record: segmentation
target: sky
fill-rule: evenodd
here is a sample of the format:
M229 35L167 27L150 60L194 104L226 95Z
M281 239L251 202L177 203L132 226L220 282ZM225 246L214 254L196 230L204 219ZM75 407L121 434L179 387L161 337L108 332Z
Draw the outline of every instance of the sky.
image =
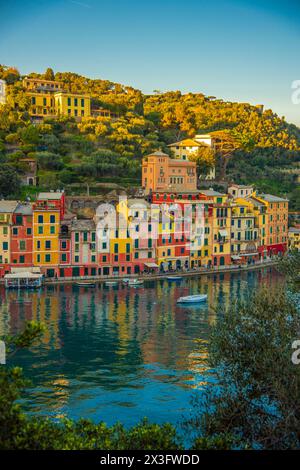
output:
M180 90L184 92L199 92L227 100L260 104L300 126L300 104L292 104L292 83L300 78L300 0L187 0L77 0L0 0L0 63L17 67L21 73L42 72L49 66L55 71L71 71L93 78L101 78L136 87L149 94L156 90Z

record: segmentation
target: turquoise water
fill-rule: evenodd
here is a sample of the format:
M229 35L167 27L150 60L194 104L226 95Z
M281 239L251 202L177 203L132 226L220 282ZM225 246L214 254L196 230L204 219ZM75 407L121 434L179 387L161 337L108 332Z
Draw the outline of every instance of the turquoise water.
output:
M26 320L34 319L46 323L47 331L41 342L29 351L17 353L13 361L24 368L25 375L32 380L32 387L26 393L24 404L27 411L55 417L90 418L96 421L103 420L109 424L119 421L131 426L145 416L156 423L168 421L175 424L190 412L190 399L195 390L201 391L208 377L198 352L199 339L207 339L209 328L216 316L215 309L218 303L227 304L241 297L255 292L258 286L265 284L273 288L283 280L274 268L265 268L260 271L186 278L179 283L165 281L146 281L143 287L131 288L125 285L109 288L99 284L95 289L65 285L48 286L37 292L0 290L0 335L21 331ZM199 292L208 294L208 303L196 306L176 306L176 299L182 295L195 294Z

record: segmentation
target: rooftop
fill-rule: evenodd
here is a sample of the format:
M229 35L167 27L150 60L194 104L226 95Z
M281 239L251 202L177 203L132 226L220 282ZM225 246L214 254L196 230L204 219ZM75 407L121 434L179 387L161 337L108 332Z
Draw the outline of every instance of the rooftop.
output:
M3 213L13 213L15 210L18 204L18 201L0 200L0 212Z
M95 224L94 220L90 219L73 219L71 225L71 230L74 231L88 231L95 230L96 227Z
M223 194L212 189L207 189L209 190L199 190L200 193L205 195L208 196L212 196L221 197L225 196L224 192Z
M257 196L269 202L288 202L288 199L268 194L261 194Z
M19 203L16 208L15 211L15 213L25 215L32 215L32 208L31 204Z
M62 196L65 193L57 191L56 192L52 191L54 192L43 192L39 193L38 198L36 199L41 200L60 200Z

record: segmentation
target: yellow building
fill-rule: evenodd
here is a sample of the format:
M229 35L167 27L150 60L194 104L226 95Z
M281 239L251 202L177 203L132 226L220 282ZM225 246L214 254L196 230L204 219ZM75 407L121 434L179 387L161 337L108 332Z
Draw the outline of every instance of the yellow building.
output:
M299 251L300 251L300 228L290 227L288 233L288 241L289 249L293 249Z
M56 115L55 102L54 97L52 93L46 92L31 91L26 94L30 97L30 115L38 117L53 117Z
M1 200L0 203L0 271L3 275L6 269L6 265L10 264L10 253L11 233L12 217L15 210L18 204L17 201L9 201Z
M86 117L91 115L91 103L90 96L85 94L73 94L62 92L58 92L54 94L56 112L58 116L82 117Z
M213 190L212 188L207 190L200 190L200 193L208 204L208 216L210 228L211 254L211 261L214 266L218 266L229 265L231 262L230 230L231 224L231 207L228 201L228 196Z
M231 227L230 232L231 256L233 261L240 261L246 263L250 263L259 259L259 254L258 250L259 244L259 228L257 222L257 218L252 206L244 200L237 199L232 205L231 214Z
M60 220L60 208L50 200L39 196L38 200L33 204L33 265L41 267L41 271L49 277L53 277L58 274L59 256L59 242ZM52 198L59 197L59 193L50 193Z
M30 99L30 109L29 111L32 117L43 118L47 117L66 116L78 118L90 116L91 114L91 103L90 96L85 94L78 94L65 92L63 89L63 84L60 82L41 79L23 79L23 86L26 90L26 92Z

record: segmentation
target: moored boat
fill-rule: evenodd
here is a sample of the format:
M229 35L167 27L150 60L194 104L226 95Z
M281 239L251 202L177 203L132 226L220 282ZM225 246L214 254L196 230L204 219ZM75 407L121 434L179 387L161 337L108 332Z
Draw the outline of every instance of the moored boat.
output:
M128 285L131 286L138 286L143 284L145 282L141 279L139 279L133 278L135 279L131 279L128 281Z
M118 281L106 281L105 284L107 286L114 286L118 285Z
M182 276L179 276L176 275L172 276L167 276L167 280L172 281L178 281L182 280Z
M177 299L177 303L187 304L188 303L196 303L205 302L207 299L207 295L205 294L199 294L197 295L193 295L181 297Z
M79 281L75 283L77 284L76 285L80 287L95 287L96 285L96 283L95 282L83 281Z

